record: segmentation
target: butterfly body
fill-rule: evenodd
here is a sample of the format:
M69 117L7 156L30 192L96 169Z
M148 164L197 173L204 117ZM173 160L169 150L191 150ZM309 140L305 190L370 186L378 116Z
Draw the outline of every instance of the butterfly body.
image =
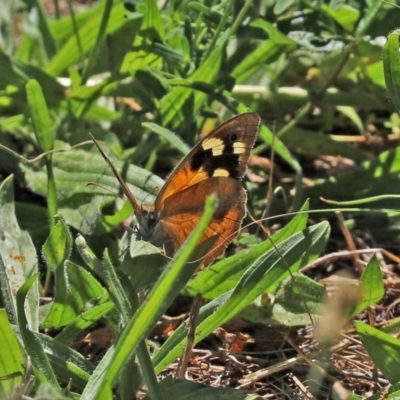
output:
M208 265L225 250L229 243L237 236L243 218L245 214L247 197L241 181L245 171L248 159L258 133L261 118L255 113L245 113L237 116L227 121L218 127L195 146L172 173L157 196L154 207L139 205L120 175L108 160L124 191L134 208L138 223L138 233L141 238L159 246L163 246L167 256L171 256L178 250L195 227L203 214L206 198L212 195L216 196L217 204L213 217L200 242L217 235L216 241L208 254L204 256L203 264Z

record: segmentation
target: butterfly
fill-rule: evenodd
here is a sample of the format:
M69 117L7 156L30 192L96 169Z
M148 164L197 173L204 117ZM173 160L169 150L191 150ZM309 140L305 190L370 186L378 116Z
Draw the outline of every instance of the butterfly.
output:
M96 141L92 138L106 162L110 165L126 196L133 206L138 223L137 231L139 238L158 246L163 246L166 255L171 257L182 245L202 216L206 199L214 193L217 203L213 217L201 239L199 244L214 236L218 237L209 252L204 256L202 263L205 267L223 253L227 247L238 235L240 226L246 212L246 204L247 196L241 181L244 175L250 153L254 145L260 126L260 116L255 113L244 113L232 118L219 126L204 138L198 142L171 174L157 195L154 206L139 204L123 179Z

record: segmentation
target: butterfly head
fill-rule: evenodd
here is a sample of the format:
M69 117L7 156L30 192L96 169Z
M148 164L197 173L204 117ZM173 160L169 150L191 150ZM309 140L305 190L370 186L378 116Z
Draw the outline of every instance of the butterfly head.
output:
M145 241L149 241L153 235L154 230L158 222L158 218L153 206L147 205L142 205L135 208L135 214L138 224L136 229L138 234L139 238Z

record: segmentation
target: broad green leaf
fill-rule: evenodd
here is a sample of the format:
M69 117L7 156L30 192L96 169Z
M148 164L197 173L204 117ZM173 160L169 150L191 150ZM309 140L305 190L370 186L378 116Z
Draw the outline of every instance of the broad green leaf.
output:
M20 221L20 225L21 229L29 232L33 242L38 250L48 237L50 228L49 224L44 224L43 221L48 221L48 212L45 207L41 206L31 203L27 203L15 202L15 211L18 221Z
M47 265L53 272L67 260L71 252L72 248L72 238L68 228L64 221L61 217L53 228L43 247L43 254L46 260Z
M53 36L53 33L49 22L49 18L43 3L39 1L34 1L31 3L30 1L26 4L33 8L29 10L32 12L35 11L36 13L37 22L41 37L38 41L42 46L46 53L46 59L50 58L56 53L57 49L57 44Z
M28 103L31 115L33 128L37 141L42 152L48 152L53 150L55 138L53 132L47 105L41 88L38 82L32 79L28 82L26 86ZM47 154L45 160L46 160L47 180L47 192L46 197L50 220L50 225L54 224L52 218L57 212L57 194L52 165L52 154Z
M385 88L385 80L384 71L382 67L382 61L380 60L376 62L368 65L367 67L366 65L366 70L368 73L368 75L372 82L377 85L383 87L381 88Z
M373 327L355 320L354 324L361 341L375 365L381 370L384 376L388 379L391 384L396 384L399 380L398 372L400 367L400 340Z
M91 74L99 55L101 47L104 43L106 36L107 27L109 23L110 17L111 11L112 13L113 0L103 0L104 7L102 11L102 17L97 30L97 34L93 48L89 55L88 59L86 61L82 75L82 83L86 83L88 80ZM81 42L79 39L80 53L81 51L81 57L83 57L83 52ZM79 33L76 29L75 35L79 37Z
M385 78L386 86L389 96L398 112L400 109L400 64L399 41L400 30L395 30L389 35L386 43L383 47L382 57L383 59L384 74Z
M153 123L143 123L142 125L150 129L155 132L161 137L165 139L185 156L188 152L189 154L190 149L178 136L174 135L174 133L167 129L160 126L160 125Z
M53 302L49 312L41 325L44 327L63 327L73 323L76 319L90 303L91 301L97 304L101 304L108 300L108 296L107 292L99 282L86 270L70 261L66 261L58 266L55 272L55 293Z
M9 397L13 388L22 383L25 372L25 367L24 369L25 362L24 357L17 338L8 320L5 308L0 310L0 343L2 343L2 349L0 353L0 385L2 388L4 394Z
M58 153L53 155L53 166L59 201L59 214L63 216L67 224L74 227L84 234L95 232L99 234L105 233L105 229L99 219L99 211L106 199L114 200L116 196L110 194L107 189L113 193L121 193L121 188L112 171L106 164L99 153L78 150L72 150L66 153ZM122 175L140 204L144 202L151 204L155 200L154 189L163 187L163 180L144 169L115 160L111 156L113 164ZM46 196L46 176L44 172L35 170L28 166L23 165L25 176L30 188L34 192ZM91 181L104 187L87 186Z
M377 20L377 15L382 6L382 2L379 0L372 0L367 3L367 7L366 11L363 16L358 22L358 25L355 32L355 37L358 38L362 38L366 33L376 18Z
M28 233L20 229L15 216L13 193L13 178L11 176L2 182L0 189L0 286L3 300L12 324L17 324L16 299L16 294L19 289L26 281L30 277L36 274L38 270L36 250ZM34 281L30 290L26 297L25 310L24 310L29 328L33 331L38 331L38 313L39 295L38 282Z
M276 1L273 9L275 14L278 15L279 15L285 11L295 3L295 0L282 0L280 1Z
M142 289L153 285L161 274L168 260L161 253L161 249L151 244L151 243L138 240L134 237L132 237L130 242L129 249L130 257L125 258L120 267L123 272L130 278L131 285L138 291Z
M357 315L363 311L368 307L374 305L382 299L385 293L385 290L382 277L380 266L378 261L375 255L369 261L367 266L363 272L360 281L360 301L353 315Z
M100 218L103 223L107 229L107 230L111 230L120 224L124 224L123 223L131 218L133 214L133 207L131 203L127 200L126 200L123 205L122 207L116 214L112 215L105 215L101 214Z
M360 15L360 11L355 8L349 5L345 4L340 7L333 10L329 5L322 5L322 9L328 14L339 24L348 32L352 32L356 23L358 22Z
M303 326L308 325L313 322L309 318L320 314L322 301L326 293L325 287L305 276L300 274L294 274L283 282L275 294L271 297L267 294L262 295L250 306L245 309L240 315L242 318L255 323L262 323L269 326L274 325L282 325L286 327Z
M160 248L150 243L143 240L139 240L135 238L132 238L129 251L132 258L137 257L144 255L157 254L161 253L160 252Z
M162 22L162 17L156 1L154 0L145 0L144 3L143 16L144 16L142 25L140 29L140 35L144 37L158 42L164 40L165 36L164 30Z
M144 40L138 35L137 43L134 47L135 50L128 53L126 55L120 70L121 74L128 73L135 75L138 70L144 70L147 68L156 69L160 66L162 61L162 57L156 52L153 44L142 43Z
M95 194L104 193L104 189L86 185L92 181L117 194L120 190L119 184L112 171L107 165L101 155L95 152L91 152L80 150L72 150L64 153L57 153L53 155L53 165L59 197L63 200L62 205L66 205L66 199L79 195L89 194L92 198ZM116 160L111 154L109 156L114 165L120 173L137 199L139 203L143 202L150 203L154 202L154 188L162 188L164 181L150 172L141 168ZM46 177L44 171L34 171L28 166L22 166L26 174L26 179L32 191L45 196L46 190Z

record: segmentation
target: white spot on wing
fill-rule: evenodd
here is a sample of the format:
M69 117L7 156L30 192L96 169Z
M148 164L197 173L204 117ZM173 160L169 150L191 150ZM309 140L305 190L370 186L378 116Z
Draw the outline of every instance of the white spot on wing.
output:
M204 150L208 150L211 149L212 151L213 156L219 156L223 154L224 148L224 144L223 140L213 137L215 138L207 138L202 142L202 146Z
M236 154L242 154L246 152L246 146L244 142L240 142L234 142L233 145L233 153Z
M212 176L215 177L229 177L229 175L230 175L228 170L221 168L219 168L215 170Z

